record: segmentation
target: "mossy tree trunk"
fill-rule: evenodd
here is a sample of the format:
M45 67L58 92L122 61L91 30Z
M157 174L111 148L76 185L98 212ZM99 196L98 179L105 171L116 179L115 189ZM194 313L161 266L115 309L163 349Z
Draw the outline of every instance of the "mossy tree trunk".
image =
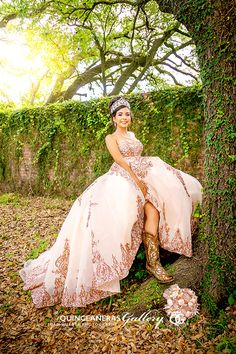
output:
M205 178L203 182L204 194L202 210L203 216L198 237L195 246L193 259L179 259L176 264L176 282L180 285L189 286L193 288L201 287L201 300L211 313L216 313L218 305L226 300L228 295L232 291L235 274L233 267L235 260L235 252L233 206L234 161L235 149L233 144L235 116L234 104L235 100L235 53L236 30L235 26L236 22L233 1L225 0L180 0L176 1L170 0L156 0L160 7L160 11L172 13L176 19L185 25L196 44L203 84L205 109L204 140L205 144L204 148L205 156L204 172Z

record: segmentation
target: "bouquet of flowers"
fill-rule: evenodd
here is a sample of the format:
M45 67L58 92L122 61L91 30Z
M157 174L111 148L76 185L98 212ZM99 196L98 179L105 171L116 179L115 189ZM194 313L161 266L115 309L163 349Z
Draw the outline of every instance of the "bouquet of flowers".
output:
M199 313L198 309L199 305L197 301L197 297L193 290L186 288L181 289L177 284L174 284L164 291L163 296L167 301L167 303L164 307L164 308L169 316L173 316L176 314L181 315L183 322L187 319L194 317L195 315Z

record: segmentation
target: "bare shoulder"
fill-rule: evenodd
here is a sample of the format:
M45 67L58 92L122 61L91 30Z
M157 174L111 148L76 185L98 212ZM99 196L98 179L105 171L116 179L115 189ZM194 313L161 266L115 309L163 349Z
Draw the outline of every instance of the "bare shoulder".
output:
M105 140L106 142L111 141L116 141L116 138L114 134L108 134L107 136L106 134Z

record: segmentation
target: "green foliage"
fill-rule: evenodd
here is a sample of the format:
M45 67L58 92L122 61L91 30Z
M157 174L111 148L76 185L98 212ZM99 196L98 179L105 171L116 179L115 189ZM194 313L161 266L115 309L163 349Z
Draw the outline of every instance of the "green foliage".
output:
M131 279L136 279L139 281L144 279L147 277L148 273L145 266L146 260L144 248L143 243L141 244L136 256L131 268L129 272L128 278Z
M40 57L42 65L35 70L35 64L32 68L27 68L28 75L33 76L35 84L31 88L22 98L22 105L49 103L72 98L76 94L94 90L101 95L125 93L143 90L143 85L148 86L150 90L168 86L170 82L176 84L180 84L184 82L199 82L194 46L185 28L176 21L172 15L160 12L156 1L152 0L142 4L115 2L110 4L106 2L100 3L80 0L75 2L68 1L50 1L44 4L27 0L21 0L21 7L18 0L12 0L8 5L0 3L0 13L7 18L11 14L21 18L21 21L12 22L6 27L10 34L17 30L22 33L26 42L30 49L31 61L37 63ZM177 62L171 58L174 54L177 58ZM129 67L129 75L125 74Z
M228 298L228 302L230 306L233 305L236 300L236 288L230 295Z
M3 183L13 190L28 191L38 194L53 194L71 197L82 192L94 179L107 171L113 161L105 146L105 136L113 130L108 110L108 97L98 100L92 100L88 102L68 101L36 108L29 108L5 113L0 116L0 147L2 151L0 161L4 169ZM198 175L200 166L198 165L202 135L202 94L200 88L167 89L162 91L146 94L128 95L134 115L134 121L131 129L144 144L144 155L158 156L169 163L192 174ZM30 159L25 155L30 148L31 174L26 175L19 186L16 182L19 176L16 170L22 171L24 167L24 159Z
M120 312L121 311L132 311L132 307L134 310L136 306L140 307L140 305L141 305L147 309L150 309L155 308L160 305L159 304L161 300L164 288L163 289L163 285L160 284L155 277L151 277L146 287L138 286L134 284L130 287L130 291L127 293L125 297L125 301L122 301L119 305Z
M235 338L230 337L226 336L224 336L217 345L216 348L219 353L223 353L222 352L229 354L234 354L235 352Z
M0 204L11 204L15 205L20 203L20 197L13 193L5 193L0 196Z
M15 109L16 106L14 102L8 102L6 103L0 102L0 115L2 111L5 112L3 111Z
M234 240L235 230L234 208L235 170L234 164L235 160L235 105L232 93L235 85L234 63L235 53L234 38L235 34L234 28L235 18L233 11L235 5L234 1L219 1L195 0L182 2L177 15L178 20L186 25L195 43L200 65L204 97L205 125L204 129L205 151L204 173L205 177L204 190L205 197L204 212L200 237L205 241L208 259L202 284L202 296L203 304L212 314L217 315L218 310L216 304L220 299L225 301L234 288L235 268L233 264L235 257L235 244Z
M226 316L224 311L222 309L218 314L218 318L210 321L210 328L208 336L210 340L211 339L214 338L220 334L224 333L226 331L228 334L229 330L227 326L228 324L228 319Z
M7 303L5 304L1 304L0 306L0 310L3 311L8 311L10 309L12 309L10 308L14 305Z
M29 259L34 259L38 258L38 256L48 248L49 244L49 242L45 240L40 240L39 245L32 250L28 258Z
M177 19L186 26L195 42L200 64L204 92L205 124L205 163L204 170L206 178L204 189L206 202L205 206L201 239L206 241L208 260L206 272L202 284L202 298L204 303L213 313L217 313L217 307L212 294L222 295L225 289L228 294L232 291L232 277L229 273L232 269L232 256L235 250L231 244L234 224L233 215L233 189L235 185L235 179L229 171L235 173L233 164L235 157L231 147L235 133L233 122L234 117L233 87L235 83L234 68L235 49L234 42L234 25L235 19L233 15L234 2L231 0L222 2L205 0L181 1L180 6L175 6L175 2L156 1L164 10L174 13ZM176 103L176 98L165 101L164 94L160 95L165 105L162 111L162 101L157 99L158 104L148 106L151 119L147 122L145 116L143 121L142 111L136 110L139 119L138 126L139 136L143 142L148 143L147 154L152 152L165 159L165 157L176 166L184 161L194 147L188 140L188 135L184 134L189 128L185 121L188 116L190 122L194 111L194 121L196 122L195 107L192 107L192 101L188 106L184 100L184 108L188 107L185 120L175 125L175 121L179 107ZM181 152L174 156L174 152L168 147L174 147L178 150L181 146ZM95 2L91 0L86 2L88 6L92 6ZM147 108L146 101L141 103L144 107L145 112ZM26 13L27 5L24 9L20 8L21 13ZM166 139L157 140L158 134ZM85 153L89 151L89 145L86 145ZM201 121L202 114L199 110L199 121ZM158 131L156 135L153 130L157 128L158 121ZM150 6L154 6L152 2L147 1ZM66 0L63 6L69 5ZM163 123L163 131L159 125ZM195 164L199 156L197 152ZM193 157L191 153L191 161L194 162ZM226 283L223 287L223 279Z

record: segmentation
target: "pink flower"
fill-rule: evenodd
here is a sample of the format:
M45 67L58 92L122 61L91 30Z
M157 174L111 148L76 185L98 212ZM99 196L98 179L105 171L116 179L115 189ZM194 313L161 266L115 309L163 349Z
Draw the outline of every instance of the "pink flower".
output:
M197 314L198 313L199 313L198 309L199 305L197 302L197 297L194 292L194 291L188 288L184 288L182 289L176 284L174 284L164 291L163 296L167 301L167 303L164 307L164 308L169 316L176 313L177 312L181 314L183 319L191 318Z

